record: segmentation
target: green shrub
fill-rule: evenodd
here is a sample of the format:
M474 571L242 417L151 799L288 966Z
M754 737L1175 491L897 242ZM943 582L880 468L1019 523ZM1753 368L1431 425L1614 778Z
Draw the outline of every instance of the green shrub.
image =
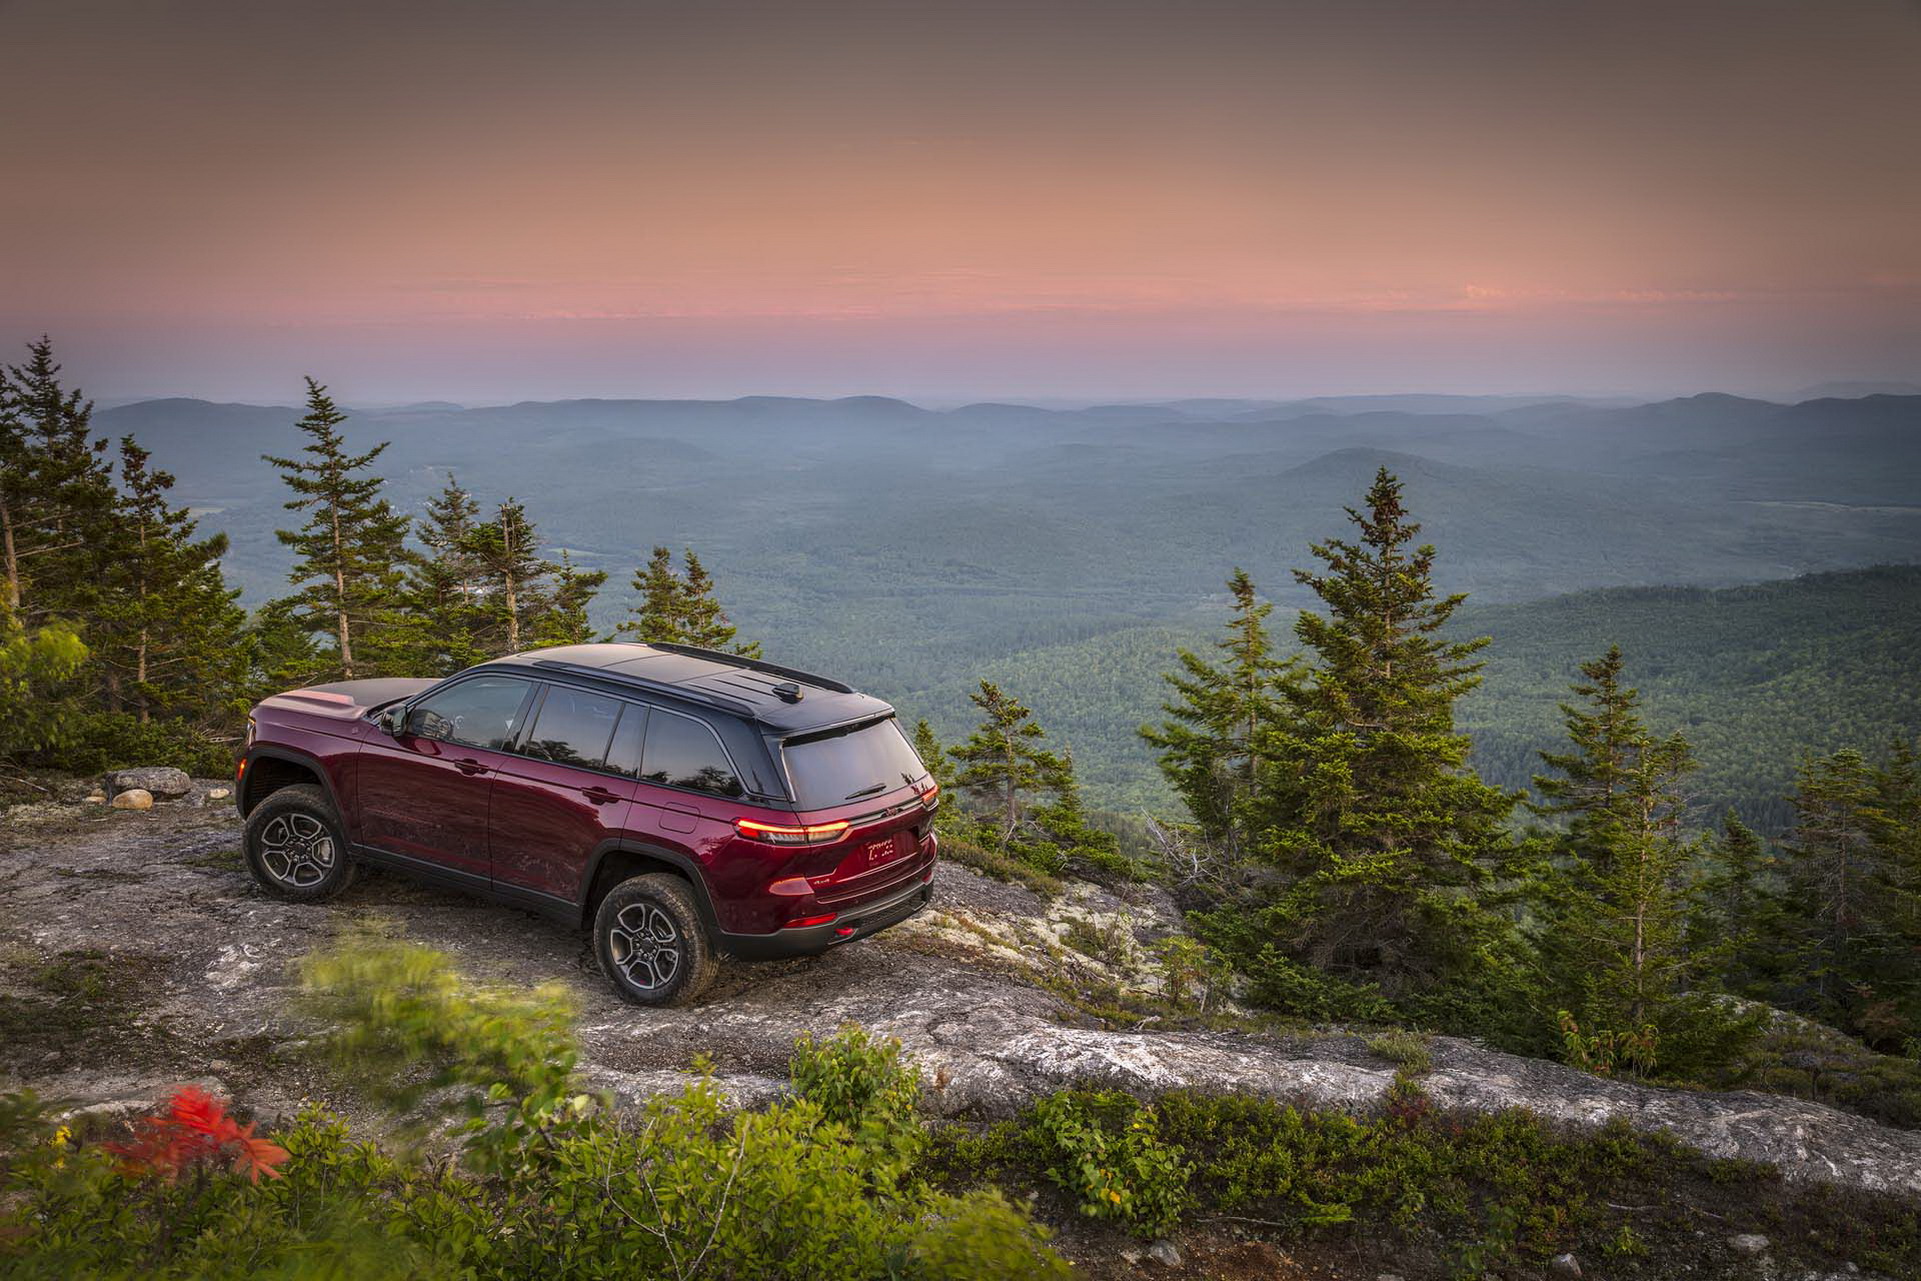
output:
M1075 1199L1083 1215L1119 1220L1139 1237L1162 1236L1175 1226L1187 1201L1186 1186L1190 1170L1182 1161L1182 1149L1159 1139L1154 1111L1126 1094L1073 1092L1052 1095L1035 1106L1029 1132L1042 1151L1048 1178Z
M365 1090L392 1103L418 1102L434 1090L468 1113L469 1162L407 1159L349 1139L340 1119L312 1110L275 1138L287 1153L262 1183L207 1167L173 1181L136 1174L102 1145L59 1136L30 1096L0 1096L0 1275L32 1277L454 1277L482 1281L540 1277L815 1278L826 1276L913 1281L1066 1277L1066 1266L1046 1245L1046 1232L991 1188L949 1196L901 1178L927 1140L914 1106L920 1084L895 1044L852 1031L795 1046L795 1098L760 1111L734 1112L706 1076L625 1116L569 1093L574 1050L565 1004L554 994L467 990L443 955L364 932L306 962L307 1006L335 1023L322 1040Z
M203 729L182 720L158 719L142 724L134 714L94 711L72 714L64 719L59 737L28 757L33 763L81 775L101 774L110 770L143 766L172 766L200 778L224 778L232 775L236 757L234 744L211 739Z
M327 1025L315 1047L375 1100L398 1110L413 1108L431 1094L439 1108L465 1114L457 1132L468 1138L472 1156L484 1166L519 1160L522 1150L564 1121L589 1109L592 1100L571 1088L578 1053L572 1032L573 1000L561 984L547 984L529 993L474 984L460 976L445 954L397 939L377 922L349 929L333 946L310 954L302 963L302 1008Z
M898 1040L873 1038L857 1025L848 1025L824 1042L807 1033L796 1042L790 1072L797 1095L818 1107L828 1121L847 1127L855 1143L871 1155L877 1187L892 1192L920 1156L928 1134L917 1111L921 1083L914 1069L904 1060Z

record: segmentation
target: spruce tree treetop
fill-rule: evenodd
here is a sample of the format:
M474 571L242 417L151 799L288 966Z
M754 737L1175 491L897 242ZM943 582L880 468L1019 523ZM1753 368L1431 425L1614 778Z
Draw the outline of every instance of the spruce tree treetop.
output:
M150 465L152 456L129 435L120 439L122 497L114 521L101 605L92 621L94 657L109 710L132 709L143 724L155 713L182 709L204 713L220 709L223 700L238 698L244 675L244 653L234 642L246 619L236 604L238 591L227 588L219 565L229 543L223 532L200 538L191 512L167 501L175 477Z
M1602 657L1581 665L1582 680L1570 687L1585 703L1559 705L1571 750L1540 753L1542 761L1553 773L1536 775L1532 781L1542 800L1529 807L1542 816L1568 819L1574 843L1592 863L1605 860L1612 841L1611 831L1635 819L1627 778L1647 737L1639 712L1639 692L1623 682L1625 661L1618 646L1611 646Z
M293 597L296 612L311 629L332 635L338 671L347 678L378 673L395 661L404 567L410 557L404 545L410 522L381 496L384 480L368 468L388 447L384 442L359 455L348 452L340 427L346 420L321 384L307 377L307 412L295 426L309 438L299 458L264 457L277 468L295 496L284 504L288 510L307 513L302 529L277 531L277 535L298 557L289 578L299 589Z
M684 549L685 576L681 596L681 628L687 643L709 649L733 652L749 658L759 658L761 649L758 643L737 643L736 638L738 629L730 623L714 593L714 582L692 549Z
M0 599L25 625L59 616L79 621L99 608L115 495L105 454L108 442L91 437L91 405L78 390L64 389L50 340L44 336L29 344L29 360L0 372Z
M969 697L985 713L982 723L965 742L951 749L949 754L961 767L954 779L956 789L988 801L998 813L1004 837L1011 835L1022 823L1024 799L1036 793L1053 793L1063 781L1065 766L1061 758L1037 743L1045 733L1027 708L995 684L983 679L978 690Z
M1515 798L1482 782L1467 765L1469 741L1454 728L1453 703L1477 684L1481 639L1455 640L1440 632L1464 597L1436 595L1431 580L1434 548L1412 545L1420 527L1408 519L1399 482L1383 468L1367 493L1365 510L1348 509L1359 537L1313 545L1325 568L1295 575L1321 599L1325 613L1302 611L1295 629L1310 658L1304 680L1284 690L1285 713L1260 728L1259 794L1249 812L1260 833L1259 855L1281 872L1282 886L1266 919L1290 955L1346 978L1378 984L1389 995L1435 993L1475 974L1483 978L1505 928L1482 903L1492 869L1505 863L1510 849L1503 825Z
M1217 667L1184 648L1176 652L1182 671L1163 676L1179 697L1162 705L1169 718L1159 727L1142 727L1144 740L1161 749L1158 764L1207 838L1237 847L1247 843L1239 812L1254 792L1258 766L1257 744L1260 727L1280 714L1280 692L1295 679L1295 661L1276 657L1264 622L1274 606L1261 600L1250 577L1238 567L1226 582L1235 604L1226 638L1217 643L1227 660Z
M647 564L635 571L630 587L641 598L632 615L617 625L616 633L643 642L687 643L682 624L681 599L684 587L673 566L670 548L656 545Z

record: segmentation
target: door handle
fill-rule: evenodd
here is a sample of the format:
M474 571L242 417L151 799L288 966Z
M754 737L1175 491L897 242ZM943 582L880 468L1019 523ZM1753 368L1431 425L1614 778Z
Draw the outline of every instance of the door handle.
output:
M483 774L488 772L490 767L470 758L458 760L455 765L462 773L470 776Z
M583 789L583 795L597 806L616 802L621 799L618 795L603 787L595 786Z

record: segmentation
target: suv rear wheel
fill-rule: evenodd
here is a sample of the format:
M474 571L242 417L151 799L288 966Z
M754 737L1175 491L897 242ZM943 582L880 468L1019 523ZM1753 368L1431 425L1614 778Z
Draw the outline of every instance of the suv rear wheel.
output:
M611 889L601 901L594 924L595 951L601 967L622 999L637 1005L665 1006L687 1004L698 998L714 977L718 967L690 889L681 878L663 872L632 877Z
M243 835L246 861L255 881L270 895L293 902L315 902L330 898L346 889L354 881L355 869L337 816L318 785L294 785L280 788L261 801L249 814Z

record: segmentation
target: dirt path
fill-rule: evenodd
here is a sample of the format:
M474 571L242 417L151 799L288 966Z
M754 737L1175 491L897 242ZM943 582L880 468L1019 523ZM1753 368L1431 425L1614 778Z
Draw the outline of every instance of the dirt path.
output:
M852 1021L900 1037L921 1064L940 1110L996 1115L1071 1081L1103 1082L1143 1091L1177 1087L1251 1091L1314 1107L1377 1107L1395 1069L1351 1036L1284 1038L1235 1033L1102 1031L1017 975L1019 952L991 940L1045 936L1044 904L1030 893L948 865L937 880L937 914L812 960L727 967L712 992L693 1010L641 1011L620 1002L602 984L584 937L537 917L375 873L325 907L287 906L256 892L238 858L239 824L227 804L182 802L139 814L71 804L9 815L0 832L0 1073L45 1093L108 1106L137 1106L179 1080L213 1080L267 1114L327 1093L328 1081L293 1051L303 1029L286 1012L294 961L353 918L378 915L399 920L409 938L450 952L472 976L524 986L559 979L579 995L584 1071L592 1082L628 1098L676 1086L696 1053L709 1056L727 1090L746 1103L781 1089L794 1036ZM1678 1092L1632 1086L1440 1038L1423 1085L1440 1106L1485 1111L1520 1105L1570 1125L1597 1125L1618 1116L1643 1129L1662 1129L1711 1154L1774 1162L1788 1178L1826 1180L1881 1190L1921 1192L1921 1137L1799 1100L1757 1094ZM1136 923L1151 931L1166 910L1152 901L1137 906Z

